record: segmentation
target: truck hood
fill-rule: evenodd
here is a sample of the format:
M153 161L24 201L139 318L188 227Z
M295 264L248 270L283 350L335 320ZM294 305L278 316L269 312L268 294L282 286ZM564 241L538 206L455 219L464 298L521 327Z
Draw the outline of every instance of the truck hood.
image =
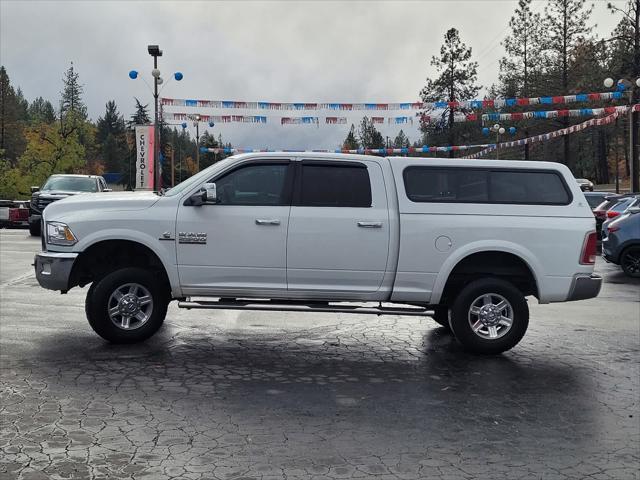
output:
M152 192L103 192L99 193L89 193L69 196L49 205L45 211L46 220L56 220L79 212L88 211L94 212L98 210L107 211L123 211L142 210L150 207L158 201L160 197L156 194Z
M47 190L43 191L36 192L35 196L46 198L64 198L72 195L88 193L88 192L71 191L55 190Z

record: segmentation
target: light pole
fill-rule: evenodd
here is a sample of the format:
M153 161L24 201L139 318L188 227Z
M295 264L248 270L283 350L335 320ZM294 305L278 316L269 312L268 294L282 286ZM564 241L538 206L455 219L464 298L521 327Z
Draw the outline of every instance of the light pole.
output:
M194 117L194 121L193 124L196 129L196 158L197 168L196 173L200 171L200 156L199 135L199 123L201 119L200 115L196 114Z
M181 147L182 143L182 139L180 139L179 146L180 144L179 151L179 183L183 182L182 181L182 176L181 178L182 172L182 151ZM183 134L187 127L187 123L183 122L181 125L183 132Z
M158 140L159 136L158 131L158 85L162 83L162 80L160 76L160 72L158 69L157 60L159 56L162 56L162 52L158 45L148 45L148 52L153 58L154 66L152 71L152 75L154 79L154 88L153 92L154 102L154 158L153 162L154 168L154 190L160 190L159 161L159 149Z
M153 160L154 181L153 185L155 190L160 190L159 154L160 148L159 142L160 134L158 129L159 119L159 94L160 92L158 87L164 83L158 65L158 58L163 54L158 45L148 45L148 52L153 58L154 66L151 72L154 82L152 92L154 99L154 137ZM173 76L176 81L181 81L184 75L180 72L175 72ZM134 79L138 78L138 72L132 69L129 73L129 78ZM143 77L145 84L149 85Z
M499 159L499 150L498 145L500 142L500 136L506 134L506 129L499 124L495 124L491 127L483 127L482 132L486 137L492 132L496 134L496 159ZM515 127L509 127L509 133L514 136L517 131Z
M640 89L640 77L633 82L627 79L621 79L616 82L611 78L606 78L603 83L606 88L611 88L615 85L617 90L623 92L626 90L628 93L629 107L629 124L630 128L629 137L629 154L630 189L631 193L640 191L640 181L639 144L639 112L633 112L633 106L635 101L638 97L638 92Z

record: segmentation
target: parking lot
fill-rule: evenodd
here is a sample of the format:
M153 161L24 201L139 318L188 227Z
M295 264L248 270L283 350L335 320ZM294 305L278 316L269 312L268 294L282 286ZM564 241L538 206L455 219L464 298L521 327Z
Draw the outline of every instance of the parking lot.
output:
M640 282L625 278L618 267L598 261L596 270L607 279L599 298L580 302L538 306L532 298L529 333L513 351L492 358L465 354L450 336L432 320L412 317L219 311L183 311L171 304L165 327L146 344L127 346L108 345L91 330L84 316L85 289L73 289L67 296L39 288L30 265L40 242L21 230L0 230L1 388L0 478L56 478L163 479L333 479L344 478L417 479L637 479L640 465Z

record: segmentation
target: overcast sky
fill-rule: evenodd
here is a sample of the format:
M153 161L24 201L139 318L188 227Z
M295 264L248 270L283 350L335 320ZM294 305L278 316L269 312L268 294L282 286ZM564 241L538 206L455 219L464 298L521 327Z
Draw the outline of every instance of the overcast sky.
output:
M497 81L498 59L504 54L500 42L507 32L508 22L517 4L516 0L320 2L234 1L221 2L207 1L14 1L0 0L0 62L5 66L14 86L20 86L28 100L41 95L58 105L63 73L72 60L79 73L90 117L96 119L103 114L105 102L113 98L126 118L132 113L135 95L152 108L153 98L143 81L128 79L128 70L136 69L151 82L152 61L147 52L147 44L159 44L164 53L159 65L165 79L174 71L183 71L184 80L167 83L162 96L184 98L287 102L415 102L427 76L435 74L428 61L438 52L447 28L459 28L463 41L473 48L473 58L479 62L479 83L486 87ZM322 110L316 113L269 111L269 125L239 124L216 125L212 130L238 147L265 148L335 148L344 138L350 125L279 126L279 116L311 115L326 116ZM606 10L606 1L596 0L593 18L598 36L607 37L619 19ZM202 110L205 114L262 114L266 112ZM401 127L384 125L380 130L393 139ZM419 136L415 127L403 127L413 141ZM349 117L349 124L360 120L361 112ZM543 10L545 1L538 1L534 8Z

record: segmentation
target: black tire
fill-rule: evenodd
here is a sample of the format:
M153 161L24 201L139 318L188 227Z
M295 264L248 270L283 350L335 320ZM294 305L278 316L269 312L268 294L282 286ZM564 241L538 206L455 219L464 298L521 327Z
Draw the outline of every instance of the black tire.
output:
M160 282L154 273L140 268L124 268L112 272L92 284L87 294L85 305L85 312L90 325L95 332L107 341L114 343L135 343L144 341L153 335L162 325L165 318L170 297L167 286ZM108 311L111 297L114 292L125 285L132 283L138 284L149 292L152 300L148 318L144 324L126 330L116 325L111 319Z
M40 223L29 223L29 232L31 236L40 236L41 234L41 230Z
M451 331L449 320L449 307L439 305L434 307L434 314L432 318L433 320L448 331Z
M620 257L620 265L624 273L628 276L634 278L640 278L640 246L635 245L626 248L622 253Z
M465 286L460 292L452 305L450 321L451 328L455 336L465 349L474 353L483 354L499 354L512 348L519 343L528 328L529 316L528 305L522 293L511 283L502 279L489 277L473 281ZM512 318L511 326L498 338L487 338L480 333L475 333L470 322L470 310L475 301L488 294L498 295L504 298L510 305L510 311ZM482 326L489 336L489 327ZM501 324L496 328L503 329ZM480 317L471 317L475 319Z

